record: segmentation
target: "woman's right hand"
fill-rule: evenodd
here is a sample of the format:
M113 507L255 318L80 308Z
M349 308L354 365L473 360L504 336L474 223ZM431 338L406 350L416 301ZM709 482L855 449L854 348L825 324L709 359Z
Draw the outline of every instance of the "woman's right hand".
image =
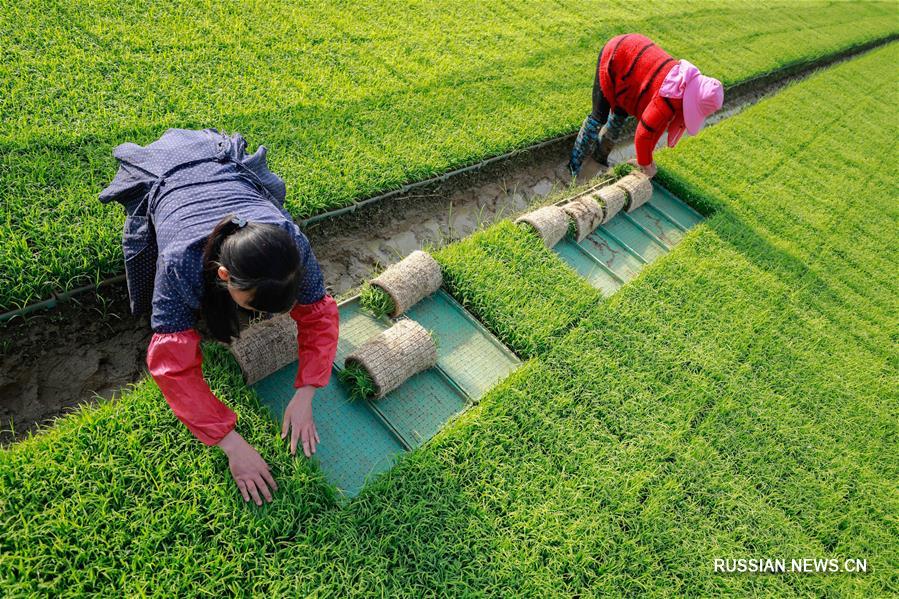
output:
M217 445L228 455L230 471L245 501L249 502L251 497L257 506L261 506L264 498L266 502L272 502L272 493L277 490L277 485L270 472L269 467L257 451L233 429Z
M657 172L657 168L654 161L649 164L644 166L639 164L636 159L630 159L626 163L633 165L636 169L640 171L649 178L653 178Z

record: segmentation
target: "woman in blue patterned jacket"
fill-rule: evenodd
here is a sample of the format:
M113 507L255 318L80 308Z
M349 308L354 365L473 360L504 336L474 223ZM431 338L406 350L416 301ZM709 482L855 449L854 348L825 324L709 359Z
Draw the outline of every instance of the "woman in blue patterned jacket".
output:
M312 400L316 388L327 385L337 345L338 315L335 301L325 291L321 271L307 240L283 207L286 191L283 181L267 169L265 147L247 156L245 140L239 135L226 136L213 129L199 131L172 129L145 148L129 142L114 150L120 166L114 181L99 195L102 202L122 202L127 215L123 239L126 272L132 312L137 314L150 310L153 335L147 354L149 370L175 414L202 443L218 446L227 454L232 475L245 501L271 500L276 484L263 458L235 431L236 415L212 394L202 375L197 316L203 314L207 328L215 338L227 342L239 334L237 307L266 312L289 312L297 324L299 363L294 397L284 412L282 438L291 433L291 453L301 444L305 454L311 457L319 440L313 417Z

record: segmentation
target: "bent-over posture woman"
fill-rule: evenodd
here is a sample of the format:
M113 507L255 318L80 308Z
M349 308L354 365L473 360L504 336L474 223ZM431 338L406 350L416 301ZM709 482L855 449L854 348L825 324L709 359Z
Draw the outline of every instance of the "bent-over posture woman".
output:
M289 311L297 325L299 367L295 381L296 393L284 412L282 438L290 432L292 454L300 441L307 457L313 454L319 441L313 417L312 401L315 389L328 383L337 346L338 314L335 301L325 291L321 271L308 242L283 207L286 191L283 181L267 169L265 147L247 156L245 140L238 134L227 136L213 129L199 131L172 129L145 148L129 142L114 149L120 166L114 181L100 195L101 202L122 202L127 214L123 239L126 272L132 312L136 314L151 310L152 339L146 356L149 370L175 414L202 443L219 446L228 456L231 473L245 501L270 501L277 486L263 458L235 431L236 414L213 395L203 377L196 314L202 313L211 336L226 343L239 334L238 307L269 313Z
M628 114L638 119L635 137L636 161L640 169L651 178L656 172L653 156L654 148L667 129L667 146L674 147L686 131L695 136L702 127L706 118L721 108L723 101L723 85L716 79L702 75L697 67L685 60L676 60L646 36L631 33L614 37L607 42L599 54L592 94L592 111L584 121L576 140L568 166L574 177L579 173L585 156L592 153L599 164L607 164L608 156L619 136Z

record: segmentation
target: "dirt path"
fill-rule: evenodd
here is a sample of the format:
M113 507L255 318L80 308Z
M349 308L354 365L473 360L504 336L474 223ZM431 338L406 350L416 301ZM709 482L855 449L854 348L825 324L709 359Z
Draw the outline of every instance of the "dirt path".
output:
M374 273L418 248L442 245L466 236L480 227L522 211L570 183L566 165L573 135L538 149L486 167L482 170L419 188L411 192L308 227L306 231L323 270L330 293L338 297L355 288ZM108 397L145 375L145 351L151 335L147 318L130 317L124 283L105 287L100 295L88 294L55 309L0 324L0 445L9 443L80 404ZM709 121L709 125L730 117L768 95L826 65L858 55L858 51L791 74L765 78L729 90L724 109ZM614 164L634 156L633 143L623 143L609 157ZM600 167L588 159L578 181L584 181L598 174ZM621 137L629 142L633 136L631 131Z
M352 214L311 225L305 231L315 251L330 290L336 295L344 294L377 272L417 249L443 245L471 234L479 227L521 212L550 194L565 188L569 181L566 165L570 142L566 140L543 148L535 153L490 166L476 174L464 175L441 184L417 190L406 196L367 206ZM582 180L596 175L601 168L591 161L584 169Z

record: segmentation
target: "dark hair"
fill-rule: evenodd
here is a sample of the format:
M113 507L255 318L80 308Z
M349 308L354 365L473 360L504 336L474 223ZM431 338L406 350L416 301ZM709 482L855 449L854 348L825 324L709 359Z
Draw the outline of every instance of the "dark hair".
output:
M228 291L228 287L254 292L250 307L261 312L284 312L292 307L297 295L302 273L299 253L293 236L283 228L273 224L250 223L231 214L219 222L209 236L203 253L204 291L202 306L207 326L213 337L226 343L240 334L237 306ZM217 271L221 265L229 271L230 280L227 284L219 278Z

